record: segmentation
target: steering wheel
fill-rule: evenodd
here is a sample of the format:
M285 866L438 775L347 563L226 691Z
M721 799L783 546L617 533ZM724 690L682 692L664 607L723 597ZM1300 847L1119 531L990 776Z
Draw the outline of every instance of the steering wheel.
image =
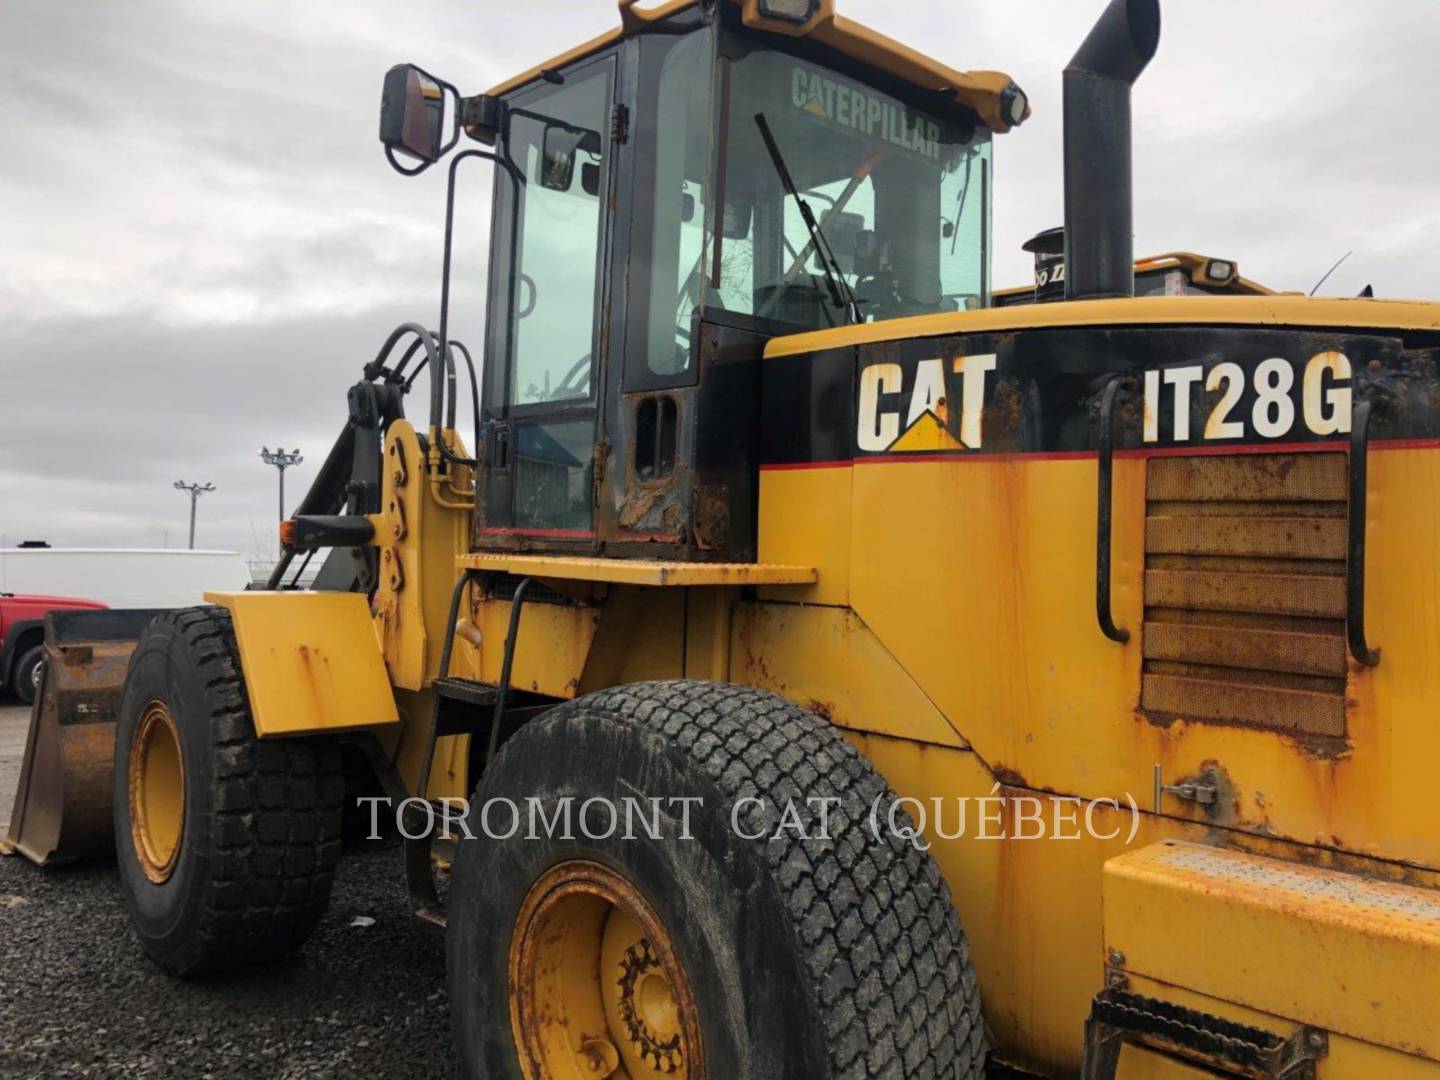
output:
M530 292L529 303L516 313L516 320L524 319L532 314L538 302L538 288L533 278L527 274L519 272L516 277L519 284L528 286Z
M575 392L579 389L579 377L583 374L587 375L592 361L592 355L588 353L583 356L569 369L564 377L550 394L550 400L556 401L578 396Z
M903 292L899 286L897 278L883 274L861 278L854 287L861 305L871 308L880 319L932 313L936 310L935 300L928 300ZM869 296L864 294L873 289Z

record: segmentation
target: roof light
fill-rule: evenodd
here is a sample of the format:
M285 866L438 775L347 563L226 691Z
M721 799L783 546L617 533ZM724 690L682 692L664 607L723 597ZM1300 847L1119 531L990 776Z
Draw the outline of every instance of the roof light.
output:
M800 24L808 22L813 16L818 8L819 0L759 0L758 7L762 17Z
M1238 273L1236 264L1232 261L1212 259L1207 262L1205 269L1205 277L1211 281L1223 283L1232 280Z
M1027 95L1019 86L1012 82L1002 91L1000 101L1000 109L1002 118L1009 127L1019 126L1028 117L1030 110Z

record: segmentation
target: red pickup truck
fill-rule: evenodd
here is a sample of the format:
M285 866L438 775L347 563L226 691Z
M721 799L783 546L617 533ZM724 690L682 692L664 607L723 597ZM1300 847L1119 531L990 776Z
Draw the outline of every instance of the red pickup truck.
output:
M10 690L25 704L32 703L38 688L43 657L44 617L49 611L104 610L108 605L72 598L0 593L0 685Z

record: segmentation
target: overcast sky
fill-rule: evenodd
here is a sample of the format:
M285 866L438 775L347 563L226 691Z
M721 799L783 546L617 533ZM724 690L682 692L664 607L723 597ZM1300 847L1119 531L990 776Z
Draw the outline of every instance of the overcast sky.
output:
M286 484L292 506L345 420L344 392L396 322L437 320L444 171L405 181L385 166L375 134L380 79L390 64L410 59L475 93L613 25L616 11L606 0L307 2L0 0L0 544L33 537L66 546L184 546L188 500L171 486L176 479L217 484L201 503L198 545L257 553L273 546L276 475L257 458L260 444L300 446L307 459ZM1440 140L1432 112L1440 96L1440 4L1430 0L1165 0L1161 51L1135 91L1136 253L1192 249L1236 259L1246 275L1277 288L1309 290L1333 261L1354 250L1322 292L1350 296L1371 282L1381 296L1433 296L1440 276ZM839 0L840 11L961 68L1006 70L1030 93L1036 116L996 144L996 283L1029 281L1022 240L1061 220L1060 71L1102 5L1097 0ZM457 263L457 336L478 339L482 208L460 218L467 239Z

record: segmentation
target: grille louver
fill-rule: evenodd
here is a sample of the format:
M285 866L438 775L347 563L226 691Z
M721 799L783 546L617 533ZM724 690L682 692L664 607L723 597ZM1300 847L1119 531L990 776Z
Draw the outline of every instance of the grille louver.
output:
M1240 723L1312 735L1339 737L1345 734L1345 650L1346 459L1343 453L1293 454L1153 458L1147 466L1142 708L1162 719Z

